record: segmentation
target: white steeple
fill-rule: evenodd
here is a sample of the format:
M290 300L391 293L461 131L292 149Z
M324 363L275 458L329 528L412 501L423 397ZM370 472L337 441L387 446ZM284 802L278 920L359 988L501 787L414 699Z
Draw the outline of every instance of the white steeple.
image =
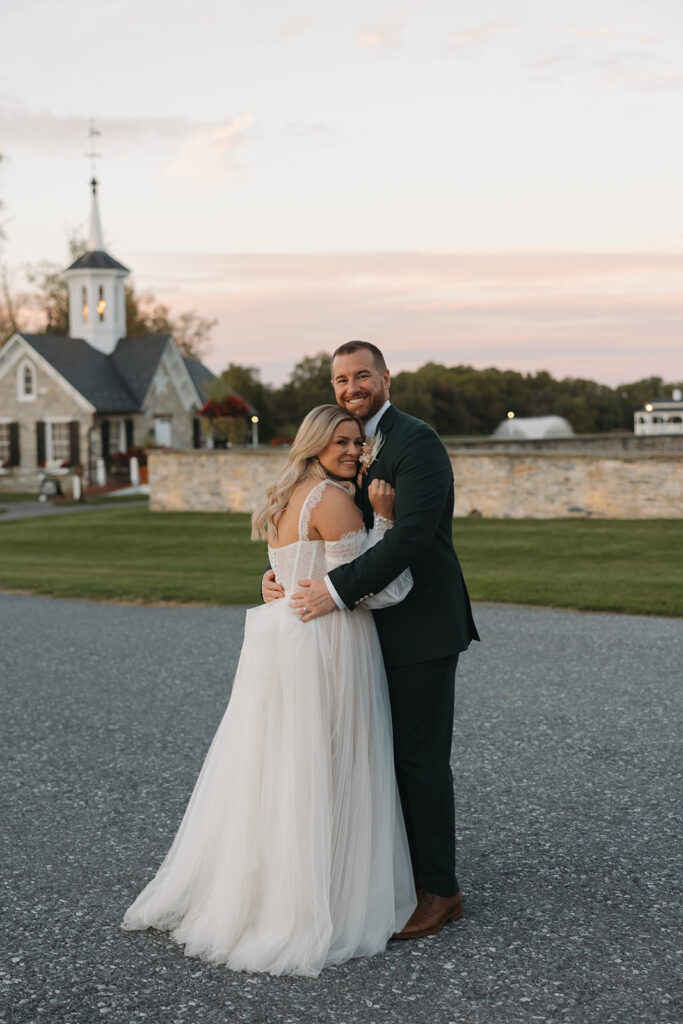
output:
M102 233L97 196L97 188L98 182L94 176L90 182L92 192L91 199L90 224L88 247L88 251L103 251L104 247L102 239Z
M87 250L64 273L69 288L69 332L71 336L82 338L95 348L109 355L113 351L119 339L126 335L125 294L125 279L131 271L105 252L98 206L97 181L94 176L90 183L92 192L90 218L90 230Z

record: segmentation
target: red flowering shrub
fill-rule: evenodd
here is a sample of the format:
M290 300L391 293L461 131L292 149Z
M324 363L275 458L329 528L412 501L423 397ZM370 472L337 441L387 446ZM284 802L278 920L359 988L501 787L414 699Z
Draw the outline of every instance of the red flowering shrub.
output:
M249 416L250 410L246 401L238 395L234 394L229 394L219 401L211 399L206 402L202 408L200 415L212 419L220 417L241 417L245 418Z
M130 459L128 453L120 451L111 455L109 460L112 468L119 469L124 469L128 467Z

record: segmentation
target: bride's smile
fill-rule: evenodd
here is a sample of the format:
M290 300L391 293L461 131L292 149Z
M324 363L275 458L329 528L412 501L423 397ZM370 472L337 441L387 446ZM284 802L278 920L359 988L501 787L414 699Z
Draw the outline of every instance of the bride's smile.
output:
M354 479L358 470L358 460L362 451L363 443L360 429L354 421L349 420L342 423L329 445L318 454L318 461L329 476L342 479Z

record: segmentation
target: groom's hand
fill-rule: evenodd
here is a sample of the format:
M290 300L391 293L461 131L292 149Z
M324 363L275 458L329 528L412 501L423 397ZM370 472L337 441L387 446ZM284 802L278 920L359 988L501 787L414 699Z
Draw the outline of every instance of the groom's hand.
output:
M293 594L290 604L303 623L335 610L336 605L321 577L316 579L299 581L299 586L303 589Z
M262 597L265 602L269 603L280 598L284 598L284 589L275 579L275 574L271 568L264 573L262 580Z

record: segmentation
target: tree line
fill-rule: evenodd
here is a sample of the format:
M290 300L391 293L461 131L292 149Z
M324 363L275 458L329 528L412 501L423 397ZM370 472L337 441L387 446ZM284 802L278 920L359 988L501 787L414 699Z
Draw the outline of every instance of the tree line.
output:
M428 422L443 436L466 435L490 435L511 410L518 416L560 415L567 419L577 434L633 430L633 412L653 398L669 395L674 386L655 376L613 388L588 379L576 378L555 379L546 371L529 374L495 368L477 369L465 364L450 366L429 362L414 371L401 371L391 378L391 399L400 409ZM237 392L258 411L260 439L265 443L291 438L304 416L313 406L334 401L331 383L331 355L322 352L297 362L287 382L278 387L263 384L256 368L232 363L220 375L214 387L214 397Z

